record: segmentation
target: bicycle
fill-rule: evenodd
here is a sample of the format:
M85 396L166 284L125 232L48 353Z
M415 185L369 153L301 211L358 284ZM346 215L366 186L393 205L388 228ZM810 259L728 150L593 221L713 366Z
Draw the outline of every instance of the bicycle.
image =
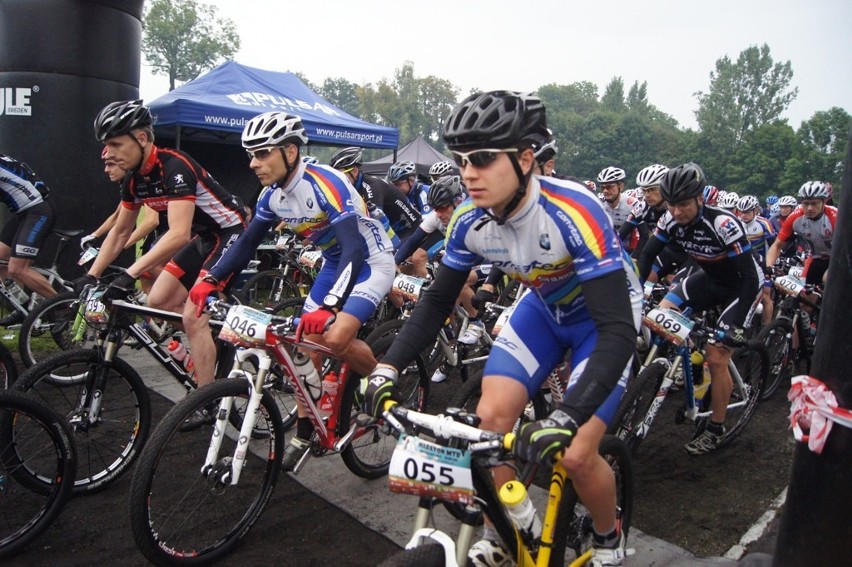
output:
M218 381L192 392L167 412L144 449L131 481L130 502L131 525L137 545L145 557L156 564L182 565L212 562L226 554L245 536L264 509L276 484L288 426L269 393L271 367L282 368L282 377L305 408L315 429L311 441L313 454L340 453L348 468L363 478L377 478L387 472L394 440L385 422L358 425L355 420L361 409L356 394L360 378L352 373L346 363L335 359L329 349L307 340L295 341L298 318L263 313L246 306L234 306L214 300L208 307L224 316L222 336L238 345L237 360L257 359L256 375L235 367L229 379ZM306 381L300 365L305 363L303 349L323 356L322 373L337 372L341 382L330 412L325 416L319 409L319 396ZM401 373L398 382L407 404L420 408L427 402L429 380L421 361ZM184 420L202 407L214 408L215 422L190 432L179 431ZM245 409L240 428L228 419L237 400ZM259 426L270 432L265 438L252 438L250 432ZM390 346L389 340L372 346L377 354ZM305 460L301 460L293 471L296 475Z
M0 391L9 389L14 382L18 379L18 368L11 354L8 349L4 344L0 343Z
M261 308L271 308L287 298L297 298L306 296L322 263L322 252L317 247L303 247L295 233L284 233L278 239L275 245L260 245L258 251L267 251L273 255L273 267L259 272L248 279L235 294L243 304Z
M42 300L41 296L21 287L18 283L13 280L4 281L0 280L0 320L7 321L2 325L8 329L13 329L17 327L34 307ZM58 292L72 289L71 283L60 276L58 272L58 261L69 241L83 233L83 229L65 230L54 228L49 235L57 235L59 239L56 250L49 268L43 268L33 265L32 269L45 277L53 288Z
M794 272L775 277L773 281L776 290L782 298L776 309L776 318L760 332L757 338L768 350L770 361L770 369L767 382L759 397L761 401L769 399L783 383L788 383L800 361L805 361L806 365L805 373L809 374L820 310L819 300L822 296L814 287L808 285ZM816 295L817 301L811 301L804 295ZM804 305L811 310L811 314L804 310Z
M683 379L684 404L674 418L679 425L689 419L695 424L693 438L702 432L711 416L709 379L704 376L704 345L715 336L710 313L694 314L688 308L682 313L670 309L649 306L642 325L650 332L649 349L637 373L629 382L610 430L625 442L631 454L635 454L640 444L646 437L660 408L680 373ZM762 343L754 339L735 351L728 364L733 383L733 391L727 407L727 422L733 417L733 425L727 429L720 446L728 443L741 432L753 414L769 369L769 355ZM666 288L650 284L646 289L646 297L652 287L657 295ZM693 368L701 374L694 375Z
M413 534L405 549L381 564L386 567L403 566L454 566L467 564L467 555L482 514L487 514L516 564L528 566L564 565L568 548L574 552L573 566L583 565L590 558L591 516L580 502L564 468L558 461L553 464L546 508L539 536L515 525L493 482L490 470L494 465L513 463L514 433L501 434L478 429L479 417L456 409L448 409L446 415L433 416L391 403L386 405L385 419L392 424L400 437L391 465L389 483L391 491L420 496ZM611 466L616 482L617 521L625 539L629 533L633 504L633 473L630 457L624 442L608 434L603 438L599 451ZM455 541L447 534L428 525L432 517L434 504L441 501L464 507L459 531ZM426 431L447 442L439 444L423 438Z
M95 492L104 488L116 480L130 468L147 439L151 425L151 405L147 387L138 373L129 363L118 357L118 351L129 337L135 340L134 348L147 350L175 381L188 392L196 388L192 373L172 357L156 338L151 337L145 325L134 321L134 317L155 318L173 323L180 322L182 315L120 300L105 303L99 300L107 286L100 285L86 291L85 314L87 324L97 329L98 338L94 348L63 351L40 362L26 371L14 385L15 389L36 397L64 417L74 436L81 459L74 487L74 494ZM217 377L230 370L230 358L221 343ZM285 392L281 403L293 405Z
M13 391L0 391L0 559L7 558L17 553L52 525L70 496L77 464L77 456L70 432L60 417L38 401Z

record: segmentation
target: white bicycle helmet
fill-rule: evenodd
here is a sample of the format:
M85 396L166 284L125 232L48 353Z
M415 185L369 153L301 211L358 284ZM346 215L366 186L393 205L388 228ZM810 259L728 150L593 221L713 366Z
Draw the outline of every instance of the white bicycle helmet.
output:
M729 209L734 209L737 207L739 200L739 195L735 192L730 191L726 193L718 198L718 206L722 208Z
M798 203L795 197L789 196L783 196L779 198L778 203L776 203L779 207L784 206L794 207L794 208L798 206Z
M266 147L274 147L283 146L287 143L293 143L299 146L306 144L308 139L300 118L283 112L271 111L256 116L247 123L242 134L242 146L248 150Z
M780 207L777 202L776 203L770 206L770 215L772 216L776 216L780 215Z
M799 190L798 195L800 198L821 199L828 199L829 195L829 191L827 185L820 181L809 181L804 183Z
M660 185L661 180L669 168L666 166L659 164L654 164L646 167L639 172L636 179L637 184L640 188L656 186Z
M597 182L602 184L607 183L622 182L626 179L626 175L623 169L611 166L602 169L596 178Z
M431 166L429 170L429 176L435 179L442 177L452 172L453 166L453 162L446 160L435 163Z
M416 175L416 165L411 161L403 161L392 165L387 174L387 180L392 183Z
M737 209L741 212L748 212L752 211L757 208L760 208L760 204L758 198L752 195L747 195L740 198L737 203Z

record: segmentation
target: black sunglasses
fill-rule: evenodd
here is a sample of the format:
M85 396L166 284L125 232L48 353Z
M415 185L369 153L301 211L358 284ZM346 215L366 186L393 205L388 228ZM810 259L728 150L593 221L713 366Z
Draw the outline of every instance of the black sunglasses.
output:
M455 163L460 167L464 167L469 164L477 168L483 168L488 166L496 160L499 154L504 153L518 153L518 148L508 148L506 149L480 149L469 152L461 152L453 151Z

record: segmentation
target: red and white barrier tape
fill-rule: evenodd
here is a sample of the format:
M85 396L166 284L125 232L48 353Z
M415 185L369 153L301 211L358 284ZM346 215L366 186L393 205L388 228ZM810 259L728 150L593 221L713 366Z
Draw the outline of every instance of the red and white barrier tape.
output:
M791 404L790 420L796 441L807 442L809 449L820 455L834 422L852 429L852 410L838 407L834 393L822 382L812 377L803 375L791 378L792 384L787 396Z

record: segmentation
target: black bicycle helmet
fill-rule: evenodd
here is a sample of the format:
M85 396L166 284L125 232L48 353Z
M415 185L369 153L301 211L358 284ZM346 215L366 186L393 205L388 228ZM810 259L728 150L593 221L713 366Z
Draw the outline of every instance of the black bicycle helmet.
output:
M515 147L522 141L530 139L533 135L548 136L544 106L538 97L517 92L500 90L471 95L461 102L450 114L444 123L444 139L449 150L460 150L482 148L494 148L499 149Z
M670 169L661 180L661 195L666 202L673 203L677 203L685 200L703 195L704 187L708 184L705 176L701 168L696 164L691 162Z
M361 165L362 161L362 148L354 146L350 146L337 151L331 158L329 164L333 169L342 170Z
M464 197L464 187L459 176L444 176L436 181L431 185L427 195L427 204L433 209L456 203Z
M152 125L152 119L149 109L142 104L142 100L134 100L130 101L118 101L110 103L100 111L94 122L94 128L96 139L101 142L117 136L129 134L132 130Z

